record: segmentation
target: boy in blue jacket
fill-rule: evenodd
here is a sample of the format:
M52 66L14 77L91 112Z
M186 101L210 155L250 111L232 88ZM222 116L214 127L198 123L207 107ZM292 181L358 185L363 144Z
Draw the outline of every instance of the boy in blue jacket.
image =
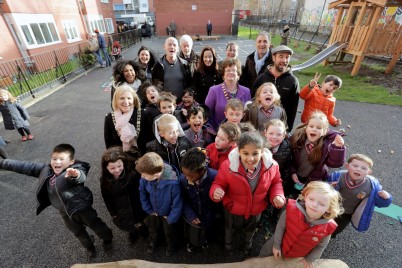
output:
M348 226L350 222L357 231L362 232L366 231L369 226L375 206L380 207L388 207L392 202L392 197L387 191L383 190L378 180L368 174L372 173L373 161L368 156L361 154L352 154L348 160L348 162L345 166L347 170L336 171L328 176L328 183L332 184L340 193L342 197L345 213L335 219L338 226L331 238L334 238Z
M0 169L3 169L30 176L39 178L39 186L37 192L37 198L38 204L36 213L38 215L47 207L51 205L57 209L61 215L67 228L77 237L80 242L87 250L90 257L94 257L96 254L93 237L87 233L86 227L92 229L103 242L104 246L110 246L113 238L112 231L97 215L96 210L92 207L93 199L93 195L89 188L84 186L84 182L87 174L90 168L89 164L85 162L75 161L74 157L75 153L75 149L69 144L59 144L53 149L50 164L44 163L34 163L26 161L10 160L0 160Z
M172 166L163 162L162 158L157 154L153 152L149 152L140 158L136 165L136 169L141 175L139 191L142 208L149 215L144 221L149 230L150 241L146 252L152 255L155 251L159 233L162 228L167 243L166 256L171 256L175 249L176 244L177 232L175 223L179 220L182 212L182 205L181 191L178 176L178 171Z

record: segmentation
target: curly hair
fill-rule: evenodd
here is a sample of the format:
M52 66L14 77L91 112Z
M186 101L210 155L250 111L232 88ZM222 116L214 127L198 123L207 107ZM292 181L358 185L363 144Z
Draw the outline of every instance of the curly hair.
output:
M138 79L142 82L146 80L146 76L144 71L139 63L132 60L121 60L123 61L118 61L113 68L113 72L112 73L115 85L119 85L125 83L124 70L127 65L131 65L135 71L136 79Z

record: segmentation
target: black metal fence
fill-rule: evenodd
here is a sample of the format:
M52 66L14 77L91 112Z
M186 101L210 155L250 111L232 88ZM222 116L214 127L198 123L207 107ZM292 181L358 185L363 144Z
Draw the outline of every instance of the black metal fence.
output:
M5 62L0 63L0 86L5 87L15 96L22 99L30 95L35 98L35 93L45 88L51 88L62 83L82 73L82 71L92 67L96 60L95 56L88 48L88 43L85 41L80 43L55 50L29 56L24 58L20 58ZM108 36L108 50L111 51L111 47L114 41L118 40L123 49L141 41L141 36L139 30L134 30Z

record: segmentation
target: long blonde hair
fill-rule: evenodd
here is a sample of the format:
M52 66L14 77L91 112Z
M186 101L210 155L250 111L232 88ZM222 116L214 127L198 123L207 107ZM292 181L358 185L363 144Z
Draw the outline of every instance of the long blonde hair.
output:
M127 91L131 93L133 97L133 100L134 108L139 109L141 108L141 103L139 98L135 91L129 86L127 85L124 85L117 87L113 97L112 103L112 107L114 111L118 110L118 101L120 97L123 93Z
M313 181L306 185L302 191L300 197L299 195L299 200L304 201L306 197L309 193L314 192L325 195L329 201L329 212L323 213L323 218L328 219L333 219L340 215L344 212L342 205L342 198L339 192L334 189L331 185L325 182L319 181Z
M1 94L2 96L4 92L7 96L8 94L9 101L13 103L17 101L17 99L7 90L5 89L7 88L1 87L0 88L0 104L2 104L6 102L2 99Z

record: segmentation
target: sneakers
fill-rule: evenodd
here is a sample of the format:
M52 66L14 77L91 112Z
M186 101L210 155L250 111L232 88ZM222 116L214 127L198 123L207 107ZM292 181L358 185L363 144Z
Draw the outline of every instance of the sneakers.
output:
M28 137L29 140L32 140L33 139L33 135L31 134L29 134Z
M187 251L188 253L192 253L196 252L196 250L197 248L193 245L190 243L188 243L187 246Z
M155 252L155 248L156 248L154 243L152 242L150 242L147 249L147 253L149 254L153 254Z
M22 136L22 141L27 141L27 137L26 136Z

